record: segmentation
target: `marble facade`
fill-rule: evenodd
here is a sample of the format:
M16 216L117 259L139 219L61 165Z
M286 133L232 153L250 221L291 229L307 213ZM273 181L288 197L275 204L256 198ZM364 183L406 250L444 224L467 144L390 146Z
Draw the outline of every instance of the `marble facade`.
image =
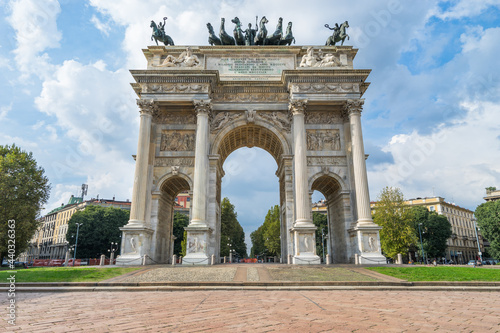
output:
M192 198L190 221L187 231L187 253L183 260L186 265L210 264L212 256L220 263L220 226L221 180L224 176L223 164L228 155L240 147L260 147L272 155L278 166L276 173L280 186L281 232L281 261L293 264L319 264L320 259L315 252L315 229L311 214L311 194L316 189L326 197L328 207L330 263L353 263L356 257L359 263L386 263L380 249L379 228L371 219L363 140L361 129L362 96L369 84L366 80L371 70L353 69L353 60L358 50L345 46L315 48L298 46L281 47L203 46L198 47L152 46L143 51L147 60L147 70L131 70L135 82L131 85L139 97L140 129L130 221L123 229L121 256L116 261L120 265L138 264L146 256L146 263L172 263L172 246L173 200L180 191L188 191ZM167 66L171 61L180 66Z

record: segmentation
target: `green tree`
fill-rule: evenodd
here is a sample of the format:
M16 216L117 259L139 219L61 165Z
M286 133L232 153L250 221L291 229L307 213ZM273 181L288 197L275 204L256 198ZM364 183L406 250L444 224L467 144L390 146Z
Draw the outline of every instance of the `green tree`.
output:
M250 236L252 242L252 246L250 255L253 259L254 258L258 255L267 255L266 246L265 248L264 239L264 227L262 224L259 228L251 233Z
M76 258L96 258L103 254L109 255L108 250L111 242L115 242L120 243L120 239L121 231L118 229L123 226L128 222L130 213L129 211L119 209L111 207L104 207L91 205L86 207L83 211L79 211L72 215L68 223L67 240L70 246L75 244L77 228L76 223L81 224L79 228Z
M247 251L245 241L245 235L243 229L237 219L237 214L235 211L235 206L231 204L228 198L223 198L221 205L221 233L220 256L229 256L229 252L230 248L227 244L231 244L231 248L234 249L237 254L242 257L247 257Z
M424 207L420 206L415 206L410 208L408 212L414 229L415 237L418 239L420 235L419 232L419 223L422 233L422 241L425 253L428 258L435 258L445 256L445 252L447 247L447 239L452 235L452 228L450 223L446 217L430 211Z
M393 258L399 253L406 254L412 245L418 243L413 226L404 202L404 198L403 194L399 188L385 187L379 195L373 218L375 223L382 227L380 234L381 247L386 256Z
M273 206L275 207L270 208L266 216L264 223L265 229L263 235L264 240L264 244L267 250L267 254L271 256L280 256L281 250L280 227L280 210L278 205Z
M323 231L325 236L328 235L328 222L327 215L316 212L313 212L313 222L316 227L317 227L316 234L316 249L317 255L323 258L323 245L321 244L322 240L322 233ZM325 253L326 251L326 245L325 247Z
M187 231L184 231L183 236L183 240L181 242L181 251L180 255L185 256L186 256L187 246Z
M489 254L494 258L500 260L500 200L495 201L491 201L483 203L476 208L475 213L477 220L478 225L481 231L482 236L488 240L490 244Z
M178 255L178 256L182 254L182 245L181 245L184 240L184 228L188 226L189 222L189 218L185 215L178 212L175 212L173 222L173 234L176 238L174 242L174 254Z
M0 146L0 260L8 253L9 235L15 235L15 256L25 251L28 246L29 242L39 225L37 219L40 215L41 208L47 201L49 197L50 187L48 179L44 174L44 169L38 166L31 152L27 153L15 145L9 146ZM13 227L14 233L8 231Z

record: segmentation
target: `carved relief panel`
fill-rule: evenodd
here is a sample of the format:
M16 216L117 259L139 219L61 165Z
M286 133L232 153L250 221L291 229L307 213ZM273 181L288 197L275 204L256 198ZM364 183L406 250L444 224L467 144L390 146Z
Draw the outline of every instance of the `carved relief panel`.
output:
M158 112L153 115L153 121L158 124L196 124L196 115L193 113L181 112L183 113L166 113Z
M190 151L194 150L195 146L195 131L184 131L180 130L178 131L163 131L161 137L160 151Z
M338 130L307 130L307 150L337 151L341 149L340 135Z
M340 112L307 112L305 120L306 124L338 124L343 122L342 117Z

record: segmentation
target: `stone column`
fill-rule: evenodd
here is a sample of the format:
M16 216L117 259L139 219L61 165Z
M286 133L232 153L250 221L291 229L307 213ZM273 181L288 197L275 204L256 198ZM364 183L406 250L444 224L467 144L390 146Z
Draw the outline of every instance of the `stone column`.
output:
M134 182L131 206L130 219L128 223L129 226L144 226L146 220L145 215L146 209L147 179L148 172L149 150L151 131L152 118L153 112L157 109L154 100L142 100L137 100L137 104L140 108L140 125L138 145L134 178Z
M346 106L346 110L349 116L351 132L352 148L352 153L354 174L358 219L357 221L358 225L363 224L372 224L373 222L371 215L369 192L366 167L361 122L361 113L364 100L347 100Z
M137 103L140 109L140 124L138 145L131 207L130 218L128 224L120 228L122 232L121 255L116 258L116 265L136 265L140 264L146 254L152 258L154 255L151 251L152 236L154 231L151 229L149 221L146 216L147 208L149 158L151 139L151 134L152 118L153 114L158 108L154 100L152 99L145 100L139 99Z
M289 106L293 116L294 155L295 196L296 206L296 217L294 226L313 226L310 210L310 205L308 184L307 161L306 152L307 154L307 148L305 124L305 111L307 103L307 100L292 100Z
M207 192L209 168L209 159L208 155L209 149L209 117L212 107L210 100L193 100L194 106L197 117L195 156L195 161L193 181L193 192L191 210L192 217L189 225L185 229L187 232L187 240L186 255L183 260L182 265L205 265L210 264L210 258L208 254L209 235L211 231L207 224Z
M294 250L293 264L320 264L320 258L316 255L315 234L316 228L312 222L310 209L311 209L309 193L307 159L307 148L305 122L305 115L307 100L291 100L289 107L293 117L294 156L295 204L295 222L291 230L294 235Z
M349 117L351 137L352 153L356 199L356 203L358 219L355 227L349 231L353 235L352 239L356 239L357 244L355 252L355 258L357 254L357 263L362 264L386 264L385 258L381 253L379 230L382 228L373 222L371 215L369 192L362 132L361 123L361 112L364 101L360 99L354 100L350 99L346 101L345 109Z
M194 103L197 116L195 159L193 189L192 214L192 218L190 222L190 226L207 226L206 216L207 190L207 178L209 166L208 152L209 134L209 115L212 107L210 101L199 100L195 100Z

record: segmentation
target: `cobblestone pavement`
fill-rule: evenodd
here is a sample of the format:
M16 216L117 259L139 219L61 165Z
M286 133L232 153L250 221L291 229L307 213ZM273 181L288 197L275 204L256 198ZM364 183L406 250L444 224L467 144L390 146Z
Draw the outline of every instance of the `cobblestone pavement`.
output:
M271 332L429 332L500 332L500 299L497 292L384 291L260 291L238 290L232 291L126 292L103 292L29 293L17 295L17 326L11 326L6 323L7 312L3 313L0 330L5 326L7 331L36 332ZM0 296L0 302L5 312L6 294Z

